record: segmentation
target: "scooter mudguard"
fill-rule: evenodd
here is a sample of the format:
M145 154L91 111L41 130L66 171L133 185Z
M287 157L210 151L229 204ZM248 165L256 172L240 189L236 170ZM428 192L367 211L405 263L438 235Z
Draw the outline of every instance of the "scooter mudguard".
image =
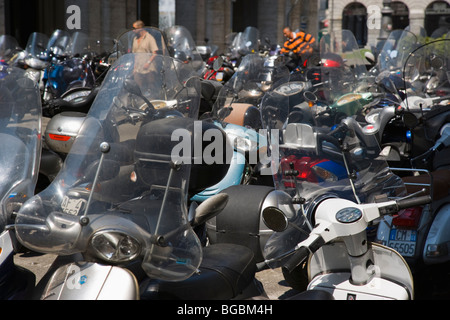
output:
M440 208L431 226L425 243L423 255L423 259L426 264L433 264L442 263L450 261L450 253L449 255L450 247L450 204L446 204Z
M245 155L239 152L235 151L228 171L225 177L217 184L208 188L197 194L190 199L193 201L202 202L214 195L219 193L227 188L231 186L238 185L241 183L243 177L245 166Z
M60 267L52 276L41 297L42 300L135 300L139 299L139 291L137 281L133 274L129 271L120 267L103 265L97 263L77 262Z

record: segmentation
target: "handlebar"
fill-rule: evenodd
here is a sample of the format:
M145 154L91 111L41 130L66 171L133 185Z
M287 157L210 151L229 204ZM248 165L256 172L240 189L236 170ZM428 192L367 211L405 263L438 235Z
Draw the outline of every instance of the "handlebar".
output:
M398 209L399 210L423 205L430 203L431 203L432 199L431 196L427 195L427 196L416 197L412 198L398 200L396 201Z
M309 254L315 252L328 242L340 237L346 237L358 234L365 231L369 221L373 220L383 215L392 214L402 209L423 205L431 202L432 200L430 196L417 197L379 203L366 204L359 206L355 204L355 206L363 211L364 218L356 219L351 223L337 221L335 217L336 213L329 211L330 207L325 207L327 212L325 217L321 217L324 221L319 222L317 226L313 229L309 237L297 245L294 252L284 266L290 273L308 258ZM378 215L374 214L377 209ZM360 226L356 228L353 224Z

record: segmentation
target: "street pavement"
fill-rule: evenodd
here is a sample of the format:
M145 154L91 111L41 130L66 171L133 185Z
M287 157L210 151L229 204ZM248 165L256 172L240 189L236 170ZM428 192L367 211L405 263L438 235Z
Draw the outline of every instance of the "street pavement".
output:
M256 277L262 284L266 293L270 300L277 300L284 299L296 293L296 291L291 289L287 284L280 269L267 269L257 273ZM17 253L14 258L16 264L33 272L36 276L36 284L43 277L57 256L50 254L42 254L31 252Z

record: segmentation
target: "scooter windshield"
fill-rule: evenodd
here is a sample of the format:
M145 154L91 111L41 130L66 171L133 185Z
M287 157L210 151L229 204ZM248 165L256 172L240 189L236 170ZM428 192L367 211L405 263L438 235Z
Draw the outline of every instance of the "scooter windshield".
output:
M114 51L117 56L117 58L125 54L130 53L151 53L163 55L169 55L167 40L163 32L159 29L151 27L144 27L144 28L129 30L122 33L118 38L116 42Z
M317 204L328 197L339 197L359 203L372 202L379 196L394 196L405 189L401 180L390 171L386 162L380 155L380 149L375 136L365 135L357 119L359 108L349 108L340 117L330 117L331 107L319 106L318 103L310 108L312 121L301 123L292 121L292 112L289 108L289 97L302 89L295 82L283 84L265 95L261 104L263 123L269 134L272 160L271 167L276 188L291 196L283 199L278 205L288 218L287 228L274 234L267 243L264 254L268 261L274 261L269 265L276 267L283 265L287 254L292 253L295 246L307 237L310 226L314 225L314 211ZM344 94L344 84L348 79L342 75L338 78L338 69L325 74L327 90L330 90L330 99L336 91ZM321 54L328 55L325 49ZM329 100L330 106L334 100Z
M66 159L64 168L50 186L25 204L17 216L16 233L21 242L35 251L66 255L80 252L91 259L114 264L123 264L138 260L149 276L175 281L189 277L197 268L201 260L201 245L187 220L187 193L189 184L190 162L172 156L173 150L180 142L172 137L175 131L187 139L191 136L194 120L198 115L200 96L200 83L193 70L187 65L166 56L143 54L125 54L111 68ZM145 60L151 65L148 73L142 73L141 63Z
M0 35L0 64L5 63L9 64L11 60L15 55L19 49L19 46L17 41L14 37L7 35Z
M57 29L53 33L50 38L47 44L47 48L46 50L48 58L68 56L70 55L70 52L68 51L71 37L69 33L65 31Z
M407 54L403 66L404 80L408 89L406 92L408 96L419 96L425 98L432 97L440 99L445 98L449 99L450 91L450 74L449 70L450 56L450 34L445 38L433 40L419 46ZM420 110L421 106L422 100L417 100L415 104L407 105L406 108Z
M25 63L31 67L35 69L42 70L46 68L49 63L47 57L47 45L49 41L49 37L42 33L34 32L29 36L25 51L26 55L25 59Z
M232 58L236 58L250 54L259 52L260 38L259 30L256 28L251 26L247 26L243 32L237 34L234 38L231 45L230 49Z
M4 68L5 73L0 82L0 140L0 155L2 166L0 173L0 197L1 201L0 212L0 230L3 231L5 226L13 223L12 218L19 209L21 204L34 195L34 191L37 180L37 172L39 167L41 147L41 106L39 89L32 80L28 78L22 69L14 68Z
M70 40L67 47L67 51L70 56L77 56L81 57L86 56L94 56L102 53L102 49L99 44L100 43L91 38L85 33L80 31L72 33Z
M290 74L288 69L284 65L276 66L269 66L265 64L266 60L257 54L249 54L244 57L239 67L233 75L230 80L226 82L220 91L213 107L213 115L218 119L224 120L231 112L230 107L232 103L245 103L258 107L265 92L266 92L282 83L289 81Z
M377 68L379 72L385 71L394 72L401 72L402 62L404 59L405 52L407 54L417 41L417 36L413 33L406 29L404 30L394 30L390 33L383 46L380 52L378 59L378 64Z
M192 64L193 69L197 71L200 75L205 66L205 64L200 54L197 50L195 43L190 32L185 27L176 25L178 26L172 26L164 30L169 47L173 48L174 57L186 63Z

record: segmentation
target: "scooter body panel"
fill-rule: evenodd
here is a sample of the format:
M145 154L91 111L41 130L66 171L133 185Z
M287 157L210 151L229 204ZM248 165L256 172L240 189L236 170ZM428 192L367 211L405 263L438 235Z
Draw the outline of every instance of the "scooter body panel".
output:
M201 192L195 195L191 200L195 201L202 202L206 200L212 196L217 194L231 186L238 185L241 183L243 177L245 166L245 155L240 152L235 151L227 173L225 177L221 181L215 185L207 188Z
M138 286L137 281L133 274L127 270L119 267L102 265L97 263L78 262L62 266L52 276L41 298L43 300L135 300L139 299Z
M431 264L442 263L450 261L450 255L448 249L450 245L450 204L446 204L441 207L435 217L428 233L423 252L423 259L426 264ZM434 253L427 253L429 246L437 246L433 252Z
M308 286L308 290L322 290L330 292L334 296L335 300L409 300L410 298L407 290L403 286L388 280L376 277L373 277L368 284L362 286L352 284L350 280L352 274L348 273L333 273L329 274L323 274L313 279Z
M393 249L374 243L371 244L373 251L373 264L371 268L373 275L368 283L364 285L353 285L351 282L350 263L347 250L343 242L334 242L322 247L311 256L308 263L308 276L310 280L308 290L319 289L329 291L334 295L337 300L354 298L359 299L387 299L408 300L413 298L413 280L411 272L408 265L401 255Z

